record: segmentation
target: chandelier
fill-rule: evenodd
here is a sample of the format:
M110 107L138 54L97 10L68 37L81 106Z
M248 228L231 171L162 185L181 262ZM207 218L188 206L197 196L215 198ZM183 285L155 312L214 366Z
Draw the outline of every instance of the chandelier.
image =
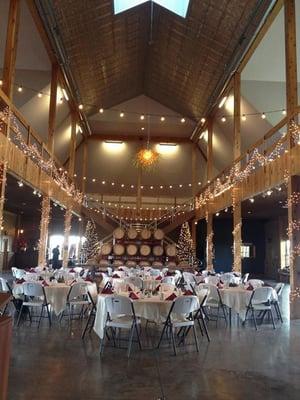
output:
M150 130L149 121L149 117L148 115L147 134L147 142L146 147L143 148L138 151L135 157L134 164L138 167L140 167L144 169L151 169L155 166L157 162L159 157L159 153L151 148L150 145Z

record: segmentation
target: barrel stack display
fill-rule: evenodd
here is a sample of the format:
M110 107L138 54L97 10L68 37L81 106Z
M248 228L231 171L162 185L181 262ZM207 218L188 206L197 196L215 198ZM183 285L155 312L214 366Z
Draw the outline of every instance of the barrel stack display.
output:
M160 229L151 230L144 228L139 231L131 227L126 230L121 227L119 227L114 230L112 243L106 243L102 245L100 253L100 264L104 266L106 264L120 265L120 261L124 265L130 266L139 265L155 265L156 267L163 266L169 263L175 264L176 258L176 245L164 243L164 232Z

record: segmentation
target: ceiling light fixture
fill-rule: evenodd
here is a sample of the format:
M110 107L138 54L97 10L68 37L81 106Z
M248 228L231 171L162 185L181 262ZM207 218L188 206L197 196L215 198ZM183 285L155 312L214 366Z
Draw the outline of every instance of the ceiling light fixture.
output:
M225 103L227 99L227 96L224 96L220 102L218 107L221 108L222 108Z

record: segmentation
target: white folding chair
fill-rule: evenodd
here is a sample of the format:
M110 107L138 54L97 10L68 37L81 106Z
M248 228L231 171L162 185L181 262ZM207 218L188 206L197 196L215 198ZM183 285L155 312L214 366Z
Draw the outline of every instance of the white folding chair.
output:
M133 286L136 287L141 290L143 289L143 281L140 277L134 276L124 279L126 280L125 281L129 286Z
M87 283L77 282L71 285L69 292L67 296L67 303L66 303L68 310L68 317L70 326L71 328L71 323L74 318L73 317L77 315L80 318L82 318L85 310L90 304L90 303L87 290ZM74 313L74 308L78 307L82 310L78 313ZM64 316L64 310L61 315L60 320L61 321Z
M13 299L13 297L12 290L7 280L1 277L0 278L0 293L7 293L11 295ZM0 308L0 315L4 315L5 314L9 304L8 302L1 310Z
M224 319L227 324L227 320L226 309L221 297L218 287L212 284L203 284L201 282L198 286L199 290L202 289L207 289L208 291L207 299L204 306L203 307L205 311L205 315L208 315L210 320L212 316L216 318L216 322L217 324L219 318L224 318ZM216 314L211 313L207 313L206 309L212 310L216 310ZM221 310L223 315L220 315L220 308Z
M273 327L275 330L275 324L271 304L273 292L273 288L269 287L257 287L253 292L250 299L249 303L247 307L245 318L243 324L245 324L249 310L252 314L252 316L254 323L256 331L257 329L257 317L255 316L255 312L262 314L261 319L261 323L263 322L264 316L268 313L271 318Z
M279 320L283 323L282 314L281 315L280 305L279 301L281 300L282 292L284 287L284 283L277 283L274 288L275 291L277 295L277 298L272 299L272 302L271 302L274 307L276 313Z
M213 285L217 285L219 282L220 281L220 277L218 276L213 275L209 275L204 279L205 283Z
M182 275L184 279L184 282L187 284L194 282L195 282L195 278L193 273L189 272L183 272Z
M136 317L133 303L130 298L123 296L114 295L106 298L105 301L107 312L106 320L104 328L104 336L101 342L100 351L101 356L104 351L104 342L107 336L108 328L111 331L113 340L114 346L116 346L116 330L119 329L119 336L122 328L129 331L127 354L129 359L132 345L134 330L137 336L137 339L140 350L142 349L139 335L138 326L142 322Z
M251 279L247 281L247 284L252 286L254 289L262 287L264 284L265 283L261 280L257 279Z
M195 284L191 284L191 288L192 288L194 294L198 297L200 304L200 306L196 313L194 318L198 323L199 328L202 336L204 336L203 329L204 331L208 341L210 342L210 337L208 332L208 328L205 320L206 316L204 307L206 306L206 302L209 294L209 289L205 288L200 288L196 285ZM201 325L202 322L202 327Z
M174 354L177 355L176 348L176 343L175 338L176 328L180 330L178 333L179 338L179 342L184 344L186 336L189 330L188 328L191 327L193 331L197 353L199 350L197 336L194 321L194 311L198 310L199 306L199 302L197 296L180 296L174 300L171 306L169 313L165 322L158 344L157 348L159 348L163 338L164 334L170 333L173 347Z
M175 285L175 277L173 276L168 276L164 277L161 281L162 284L170 284Z
M51 326L51 320L49 308L48 309L49 304L47 301L45 290L41 284L37 282L26 282L22 284L23 292L25 298L21 306L19 313L17 322L17 326L19 326L21 318L22 313L25 307L29 308L28 309L28 314L31 324L32 322L32 314L34 309L41 308L41 312L38 318L38 328L40 325L41 319L44 318L44 308L47 312L47 317L49 322L49 326Z
M19 268L12 267L11 270L14 278L18 279L22 279L26 274L26 271L22 269L17 269Z

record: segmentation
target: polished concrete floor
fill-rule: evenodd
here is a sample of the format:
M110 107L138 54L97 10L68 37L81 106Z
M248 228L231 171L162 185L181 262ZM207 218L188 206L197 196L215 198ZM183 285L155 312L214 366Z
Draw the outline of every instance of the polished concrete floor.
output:
M9 380L9 400L97 400L114 400L198 399L233 400L237 399L262 400L283 400L300 399L300 320L289 323L286 317L283 325L277 323L278 329L274 330L268 322L256 331L250 322L246 327L233 323L232 327L226 327L222 320L216 328L216 322L210 322L209 327L212 340L210 344L200 336L200 352L196 353L191 336L189 343L179 351L176 357L172 355L172 350L167 343L158 351L153 349L159 333L151 328L146 336L143 332L143 344L145 348L141 351L134 347L132 356L128 361L125 350L106 347L103 358L99 357L99 340L94 334L87 336L85 340L81 340L81 322L74 322L71 331L66 322L61 325L57 322L49 329L46 322L38 329L34 326L23 325L18 329L14 328L12 355ZM284 311L286 314L287 293L285 293Z

